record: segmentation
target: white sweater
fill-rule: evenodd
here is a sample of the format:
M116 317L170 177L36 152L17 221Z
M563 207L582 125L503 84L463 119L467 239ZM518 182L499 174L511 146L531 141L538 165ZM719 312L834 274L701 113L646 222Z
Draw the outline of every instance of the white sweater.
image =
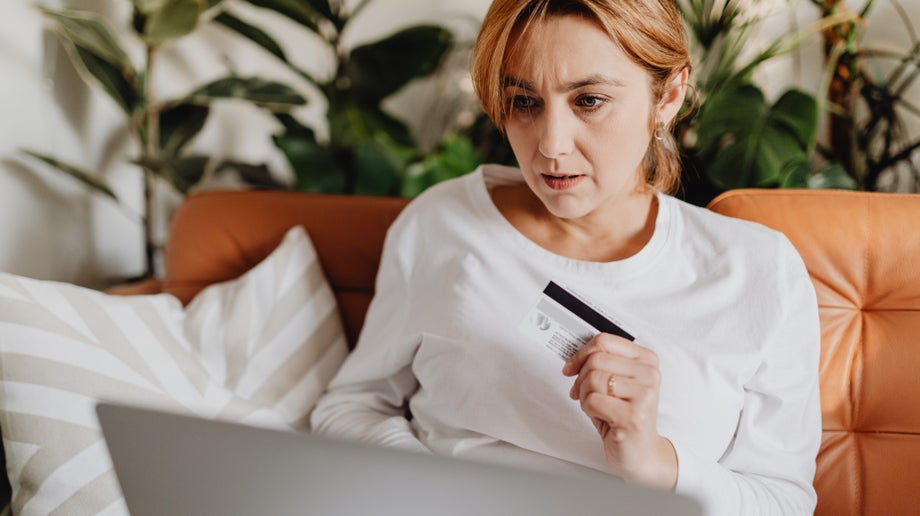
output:
M675 445L679 465L677 491L696 497L710 514L811 514L817 500L812 484L821 433L818 385L819 331L815 293L800 257L782 234L753 223L725 217L660 194L654 236L637 255L610 263L585 262L555 255L524 237L497 211L487 190L493 186L523 181L517 169L486 165L469 175L434 186L410 204L389 230L377 279L377 290L358 343L312 414L313 430L374 443L550 470L585 467L608 472L601 441L590 420L567 394L574 380L561 375L563 362L556 354L524 336L518 328L550 279L571 288L619 319L640 343L659 354L661 379L658 431ZM413 419L404 417L407 400Z

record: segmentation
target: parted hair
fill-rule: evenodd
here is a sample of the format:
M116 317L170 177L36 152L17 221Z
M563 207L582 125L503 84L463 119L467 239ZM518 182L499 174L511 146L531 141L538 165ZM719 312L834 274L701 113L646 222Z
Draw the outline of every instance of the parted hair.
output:
M649 73L653 104L661 101L671 80L685 69L691 69L687 33L675 0L494 0L485 17L473 50L471 71L474 88L484 111L503 133L510 110L509 99L504 98L505 67L518 50L514 45L525 40L524 36L532 26L550 16L573 15L581 16L597 24L630 59ZM672 132L673 122L659 131L654 114L650 113L649 130L652 135L644 164L646 182L656 189L668 193L674 193L679 187L681 172L679 151Z

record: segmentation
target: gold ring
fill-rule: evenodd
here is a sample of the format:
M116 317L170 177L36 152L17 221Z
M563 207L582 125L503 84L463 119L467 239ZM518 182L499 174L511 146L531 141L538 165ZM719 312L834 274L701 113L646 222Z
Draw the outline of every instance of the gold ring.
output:
M607 392L608 396L616 397L615 391L616 385L616 375L611 374L607 383Z

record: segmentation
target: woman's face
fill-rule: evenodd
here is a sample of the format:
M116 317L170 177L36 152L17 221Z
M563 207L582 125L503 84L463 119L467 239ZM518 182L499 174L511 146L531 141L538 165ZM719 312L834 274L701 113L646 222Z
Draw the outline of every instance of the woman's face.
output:
M550 213L560 218L577 219L615 205L637 192L644 190L645 176L641 167L651 137L650 121L653 111L649 74L625 55L605 32L592 22L577 16L552 16L534 27L524 39L517 42L516 57L507 63L504 81L504 96L510 103L511 111L504 127L528 185Z

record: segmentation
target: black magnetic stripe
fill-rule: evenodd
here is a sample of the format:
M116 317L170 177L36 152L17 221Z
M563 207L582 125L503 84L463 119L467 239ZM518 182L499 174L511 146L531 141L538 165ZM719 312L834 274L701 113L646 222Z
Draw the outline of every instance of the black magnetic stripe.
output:
M634 337L604 316L596 311L560 286L551 281L544 289L543 293L564 307L600 332L612 334L620 336L634 342Z

